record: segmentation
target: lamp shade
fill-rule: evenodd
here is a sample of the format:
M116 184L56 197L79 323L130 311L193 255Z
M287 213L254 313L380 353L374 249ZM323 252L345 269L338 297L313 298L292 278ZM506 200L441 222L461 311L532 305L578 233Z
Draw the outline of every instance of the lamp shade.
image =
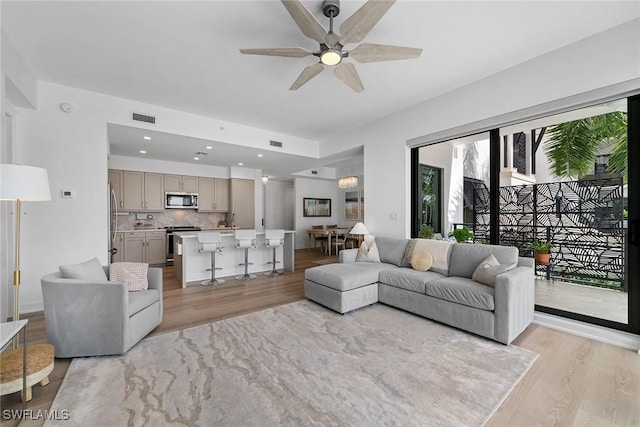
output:
M10 164L0 164L0 200L42 201L51 200L47 170L43 168L29 166Z
M265 185L267 184L269 180L269 176L265 175L264 174L261 178L262 184Z
M358 235L366 235L370 234L363 223L362 222L358 222L352 229L349 234Z

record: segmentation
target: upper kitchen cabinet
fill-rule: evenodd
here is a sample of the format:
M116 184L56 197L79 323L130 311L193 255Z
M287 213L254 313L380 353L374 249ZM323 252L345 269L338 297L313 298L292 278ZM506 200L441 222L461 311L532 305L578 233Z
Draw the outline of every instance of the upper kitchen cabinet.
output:
M133 171L123 171L123 210L139 211L143 210L152 211L164 210L164 183L163 174Z
M123 209L123 170L113 170L109 169L108 172L108 180L110 187L114 194L116 199L117 209Z
M164 174L164 191L167 192L173 192L171 191L180 192L194 193L198 192L198 177L190 176L174 175Z
M227 212L229 209L229 181L226 179L200 177L198 180L198 212Z
M234 221L234 226L245 229L255 229L255 184L254 180L238 179L230 179L230 212Z

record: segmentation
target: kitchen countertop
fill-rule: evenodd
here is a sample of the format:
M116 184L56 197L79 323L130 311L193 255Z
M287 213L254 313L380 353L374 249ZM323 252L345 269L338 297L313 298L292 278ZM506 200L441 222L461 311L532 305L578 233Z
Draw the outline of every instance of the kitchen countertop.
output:
M177 235L182 238L195 238L196 236L195 231L184 230L180 231L174 232L174 235ZM232 237L235 235L231 233L221 233L221 237ZM257 231L256 234L258 236L264 235L266 233L263 231ZM295 231L291 230L285 230L285 234L295 233ZM213 230L215 229L203 229L203 231ZM234 231L228 228L225 230Z
M149 232L165 232L167 228L163 227L156 227L158 228L150 227L140 227L142 228L124 229L118 229L117 232L127 233L144 231ZM235 228L227 227L223 227L225 228L219 227L221 228L201 228L201 231L225 230L231 231ZM181 232L192 232L196 230L181 230Z

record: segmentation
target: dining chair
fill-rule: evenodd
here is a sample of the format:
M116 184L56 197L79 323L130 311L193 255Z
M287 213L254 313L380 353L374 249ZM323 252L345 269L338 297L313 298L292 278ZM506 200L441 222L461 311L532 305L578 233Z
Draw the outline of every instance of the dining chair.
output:
M344 249L346 249L346 244L348 233L348 229L337 229L331 242L332 248L336 248L335 249L336 256L339 252L339 248Z
M314 249L318 246L318 243L320 243L320 247L322 252L324 252L328 242L328 237L325 233L324 235L313 234L314 246L313 245ZM316 230L321 231L325 229L325 225L315 225L317 226L312 226L312 230Z

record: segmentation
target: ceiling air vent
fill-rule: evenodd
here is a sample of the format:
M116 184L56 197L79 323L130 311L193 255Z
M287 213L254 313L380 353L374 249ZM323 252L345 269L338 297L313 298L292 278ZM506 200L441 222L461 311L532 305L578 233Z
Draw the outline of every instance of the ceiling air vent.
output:
M138 113L133 112L135 113L132 113L132 120L146 123L151 124L155 124L156 122L156 118L152 116L145 115Z
M316 170L312 170L311 173L313 175L318 175L318 171Z
M283 143L278 141L270 140L270 145L276 147L282 148L283 147Z

